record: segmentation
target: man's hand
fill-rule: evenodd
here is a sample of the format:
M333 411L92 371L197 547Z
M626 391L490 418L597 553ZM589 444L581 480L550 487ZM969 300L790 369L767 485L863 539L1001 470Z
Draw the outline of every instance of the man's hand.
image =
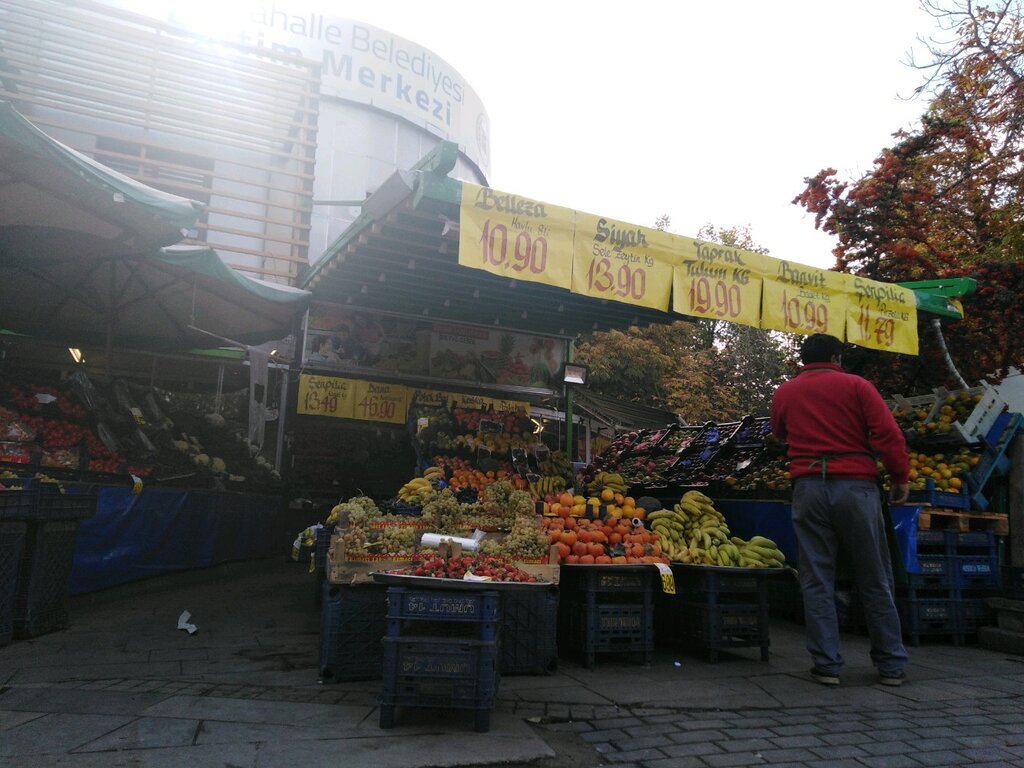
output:
M900 505L905 503L909 496L909 483L902 483L898 484L893 484L890 490L889 497L889 503L893 505Z

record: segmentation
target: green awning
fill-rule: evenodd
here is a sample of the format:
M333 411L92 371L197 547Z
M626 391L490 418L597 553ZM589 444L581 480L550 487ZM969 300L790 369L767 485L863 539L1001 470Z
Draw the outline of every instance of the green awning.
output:
M65 249L110 254L147 252L182 241L185 230L193 226L203 208L200 203L152 188L110 169L50 137L24 117L8 101L0 101L0 266L12 252L52 252Z

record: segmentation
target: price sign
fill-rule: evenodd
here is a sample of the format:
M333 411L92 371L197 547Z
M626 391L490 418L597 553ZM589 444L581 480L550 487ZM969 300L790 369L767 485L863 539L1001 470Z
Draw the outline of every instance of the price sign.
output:
M779 260L776 275L763 279L761 311L761 327L792 333L805 334L826 333L841 339L845 339L846 312L850 297L845 292L846 275Z
M654 563L659 572L661 578L662 592L665 594L676 594L674 575L670 567L664 563Z
M846 317L846 332L848 340L859 346L880 350L913 354L918 354L917 315L916 300L911 290L854 276L853 281L854 298L849 304Z
M572 277L572 250L575 211L556 206L463 181L460 211L459 264L510 278L569 289Z
M353 418L354 382L346 379L302 374L299 379L297 413L342 418Z
M408 390L400 385L355 381L353 404L353 418L357 419L397 424L405 424L407 417Z
M672 235L659 230L644 228L585 213L577 213L572 272L572 292L589 296L667 311L671 286L674 239Z
M676 263L673 273L673 311L684 315L722 320L755 327L759 326L761 306L762 275L765 271L766 257L761 254L729 246L696 240L677 238L677 252L683 261Z

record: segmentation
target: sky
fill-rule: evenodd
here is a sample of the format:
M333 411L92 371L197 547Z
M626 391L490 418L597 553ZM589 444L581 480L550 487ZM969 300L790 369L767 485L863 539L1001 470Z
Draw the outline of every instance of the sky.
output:
M942 35L917 0L734 0L728 3L685 0L446 2L391 0L295 0L278 6L300 7L376 26L425 47L456 69L482 100L491 121L491 187L554 204L644 226L667 214L672 232L693 237L705 223L720 228L749 226L753 241L776 257L819 267L831 267L834 239L814 229L813 217L790 201L804 188L803 179L831 166L844 179L863 175L897 129L913 127L928 102L909 98L925 76L905 63L912 48L921 59L919 37ZM147 0L126 3L144 10Z

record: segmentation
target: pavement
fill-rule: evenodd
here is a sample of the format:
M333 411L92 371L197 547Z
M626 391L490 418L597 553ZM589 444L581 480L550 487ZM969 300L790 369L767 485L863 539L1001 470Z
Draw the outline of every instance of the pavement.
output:
M869 662L867 637L843 635L847 666L837 689L812 682L800 625L773 620L770 660L762 663L758 649L736 649L712 664L699 652L658 648L649 667L602 655L591 670L569 657L550 676L502 676L488 733L475 733L471 711L399 709L395 728L378 728L379 681L317 684L319 612L314 603L312 577L300 564L274 560L229 565L167 576L72 599L70 628L0 648L0 766L146 767L365 766L400 768L492 766L667 768L765 765L891 768L906 766L1024 766L1024 657L935 641L910 649L909 682L899 688L881 687ZM176 627L184 609L198 629L193 635Z

